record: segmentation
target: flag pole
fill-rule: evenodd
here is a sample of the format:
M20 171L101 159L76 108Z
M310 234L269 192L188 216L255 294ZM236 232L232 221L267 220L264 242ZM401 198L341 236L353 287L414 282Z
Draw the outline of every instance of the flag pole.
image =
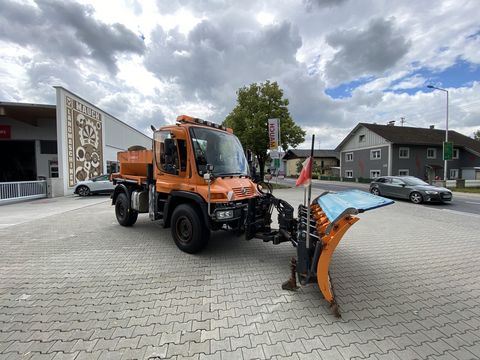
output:
M313 162L314 156L313 158L314 152L314 146L315 136L313 133L312 138L312 142L310 158L311 157L310 161L311 161L308 177L309 176L308 194L307 203L307 223L306 230L307 228L306 239L306 248L310 250L310 221L311 215L310 211L311 195L311 189Z

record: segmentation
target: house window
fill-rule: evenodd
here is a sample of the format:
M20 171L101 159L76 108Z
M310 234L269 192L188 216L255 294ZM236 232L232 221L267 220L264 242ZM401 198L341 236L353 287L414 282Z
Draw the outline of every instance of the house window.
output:
M345 170L345 177L348 178L353 178L353 170Z
M458 179L459 177L459 170L457 169L450 169L450 177L448 178L453 179Z
M359 141L360 143L365 142L365 135L359 135Z
M398 174L400 176L409 176L409 169L399 169Z
M453 151L453 157L451 158L455 159L459 159L459 150L458 148L454 148Z
M377 178L381 176L381 171L379 170L370 170L370 178L373 179Z
M115 161L107 161L107 172L108 174L115 173L120 171L119 168L119 162Z
M408 159L409 157L409 148L407 147L400 147L399 150L399 158L402 159Z
M348 162L352 162L353 160L353 152L348 152L350 153L346 153L345 156L345 161Z
M370 155L370 159L372 160L376 160L381 159L381 149L373 149L375 150L371 150Z
M436 149L434 148L427 148L427 159L435 159L436 157Z

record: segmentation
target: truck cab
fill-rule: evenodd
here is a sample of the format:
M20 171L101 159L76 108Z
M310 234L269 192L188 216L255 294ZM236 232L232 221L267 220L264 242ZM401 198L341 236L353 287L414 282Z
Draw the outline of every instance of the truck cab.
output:
M243 231L247 217L249 201L260 195L250 177L248 163L240 142L230 129L202 120L183 115L178 117L176 125L166 126L154 131L152 146L152 150L138 149L119 153L120 172L112 175L112 179L116 187L112 197L112 202L115 206L117 219L121 225L130 226L135 223L139 213L149 213L150 220L163 220L163 227L171 227L174 241L181 250L192 253L199 251L206 245L211 231L224 230Z

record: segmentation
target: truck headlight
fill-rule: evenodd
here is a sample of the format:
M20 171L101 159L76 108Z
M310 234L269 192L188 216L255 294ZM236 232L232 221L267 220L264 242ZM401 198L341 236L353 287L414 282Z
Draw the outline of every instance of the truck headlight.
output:
M224 220L233 218L233 210L226 210L222 211L217 211L216 214L216 218L219 220Z
M432 195L434 195L438 194L438 191L426 191L425 190L426 194Z

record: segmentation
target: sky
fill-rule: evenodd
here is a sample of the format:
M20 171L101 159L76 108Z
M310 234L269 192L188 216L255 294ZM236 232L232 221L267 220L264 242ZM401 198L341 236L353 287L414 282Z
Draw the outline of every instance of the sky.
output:
M63 86L121 120L150 135L150 124L157 126L174 122L177 115L185 114L220 123L235 106L237 89L255 82L277 81L290 103L289 108L293 120L307 132L306 141L298 147L307 147L312 134L316 135L316 148L334 149L359 122L385 124L392 121L405 126L446 128L446 92L426 88L429 84L449 91L449 128L470 136L480 128L480 3L476 0L429 1L349 0L253 0L233 1L211 0L70 0L66 1L44 0L20 1L0 0L0 101L55 104L54 86Z

